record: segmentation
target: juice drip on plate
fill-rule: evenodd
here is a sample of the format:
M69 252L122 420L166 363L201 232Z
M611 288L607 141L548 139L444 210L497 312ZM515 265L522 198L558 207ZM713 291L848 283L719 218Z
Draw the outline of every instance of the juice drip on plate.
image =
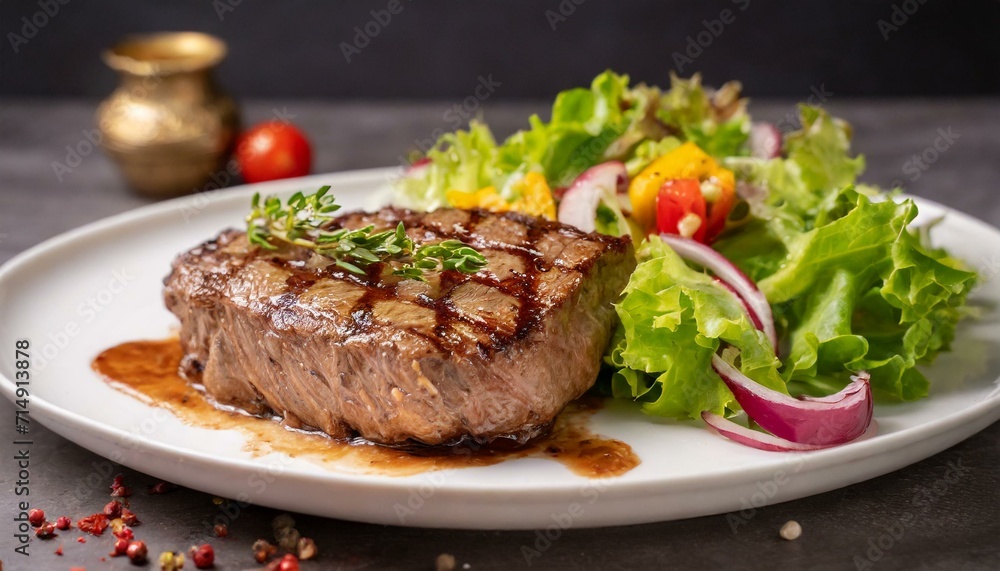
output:
M210 429L237 429L247 434L245 449L257 456L274 453L325 463L334 463L351 471L398 476L410 475L434 470L486 466L517 458L549 458L559 462L578 475L594 478L617 476L629 471L641 462L628 444L593 433L588 427L589 420L603 405L603 399L586 397L573 402L558 416L548 434L515 449L505 449L499 446L463 446L402 449L380 446L358 439L347 441L334 439L320 432L291 429L280 423L280 418L255 416L211 402L200 387L182 378L178 371L183 352L177 338L163 340L127 342L103 351L91 366L113 387L149 405L165 408L187 424Z

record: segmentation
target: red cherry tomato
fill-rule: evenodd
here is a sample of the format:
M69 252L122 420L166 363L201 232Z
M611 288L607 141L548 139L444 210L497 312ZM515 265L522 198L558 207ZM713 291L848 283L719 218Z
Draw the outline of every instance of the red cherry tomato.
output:
M309 142L300 130L293 125L272 121L259 124L242 134L237 143L236 155L245 181L250 183L308 175L311 167L312 151Z
M706 236L708 242L712 242L725 228L727 218L736 201L735 190L727 185L720 185L720 196L716 201L708 205L707 233Z
M657 198L657 230L662 233L680 234L679 226L682 220L689 214L693 214L699 217L700 223L697 229L690 237L704 244L706 232L706 202L702 194L699 181L695 179L674 179L666 181L660 189Z

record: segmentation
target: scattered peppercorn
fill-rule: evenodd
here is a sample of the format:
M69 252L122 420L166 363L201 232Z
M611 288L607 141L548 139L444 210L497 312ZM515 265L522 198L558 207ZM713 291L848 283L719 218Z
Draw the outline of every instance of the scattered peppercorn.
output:
M127 554L127 550L130 543L128 539L123 538L119 538L114 541L112 553L108 554L114 557L121 556Z
M268 566L268 570L279 571L299 571L299 561L294 554L286 554L280 559L273 562Z
M209 544L204 544L200 546L192 546L189 552L192 560L196 568L201 569L207 569L213 567L214 563L214 548Z
M287 551L293 552L296 550L300 537L300 533L296 528L291 527L275 529L275 540L281 548Z
M454 571L456 564L456 560L453 554L443 553L436 558L435 567L436 571Z
M124 479L122 475L116 475L111 486L111 497L127 497L131 495L131 489L124 485Z
M62 556L63 554L63 546L61 543L57 549L56 549L54 553L58 556Z
M277 548L264 539L258 539L253 543L252 548L255 560L259 563L264 563L271 559L277 552Z
M134 533L132 529L127 526L123 525L117 531L113 531L113 535L117 538L124 539L130 541L134 538Z
M276 531L283 528L294 528L296 522L289 514L285 513L277 516L272 520L272 529Z
M183 554L168 551L160 554L158 561L161 571L179 571L184 567L185 558Z
M310 538L301 537L298 541L296 553L299 559L303 561L311 559L316 556L318 551L315 542Z
M111 519L119 518L122 513L122 504L118 501L113 500L104 506L103 513Z
M43 510L39 509L31 509L28 514L28 520L32 527L38 528L45 523L45 514Z
M82 531L90 533L96 536L100 536L109 525L109 521L107 517L104 513L97 513L86 517L85 517L77 521L77 527Z
M44 523L35 530L36 536L42 539L48 539L56 535L55 530L55 525L51 523Z
M132 526L136 526L141 523L138 519L134 512L127 508L123 507L121 513L121 518L126 525Z
M148 488L148 493L152 495L156 495L163 494L176 490L177 486L173 484L166 482L161 481L153 485Z
M83 544L87 542L86 538L81 536L77 538L77 542Z
M220 523L219 524L215 524L214 529L214 534L218 537L228 537L228 528L226 524Z
M146 544L142 541L131 541L127 548L127 555L131 562L135 564L140 564L146 561L148 553Z
M57 529L62 530L67 530L71 527L72 523L69 517L65 516L60 516L56 521L55 525Z
M795 540L801 536L802 532L801 524L794 520L790 520L782 526L779 533L782 538L789 541Z

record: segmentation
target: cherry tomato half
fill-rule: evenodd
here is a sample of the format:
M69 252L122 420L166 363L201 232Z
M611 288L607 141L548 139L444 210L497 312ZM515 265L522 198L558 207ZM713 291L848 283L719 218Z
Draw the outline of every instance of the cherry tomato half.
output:
M716 200L708 205L707 233L706 236L708 242L712 242L725 228L727 218L736 201L735 191L732 186L725 184L719 184L720 194Z
M272 121L259 124L242 134L237 143L236 155L245 181L251 183L306 175L310 172L312 157L312 148L304 135L298 128L289 124Z
M706 232L706 202L702 194L700 184L697 179L673 179L665 182L661 187L657 196L657 230L662 233L681 234L680 229L681 223L688 215L692 214L698 217L699 223L698 227L690 237L704 244Z

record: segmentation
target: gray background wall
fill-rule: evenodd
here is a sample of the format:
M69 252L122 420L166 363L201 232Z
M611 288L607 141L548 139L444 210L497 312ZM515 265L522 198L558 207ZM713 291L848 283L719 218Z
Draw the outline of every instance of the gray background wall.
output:
M682 70L684 75L700 69L710 84L740 78L750 95L807 98L811 86L820 86L841 96L1000 94L1000 2L928 0L823 1L819 0L614 1L588 0L490 0L470 1L402 0L386 24L373 23L372 11L386 10L391 0L334 2L315 0L161 0L5 0L0 6L0 28L5 38L0 50L0 96L104 96L116 80L100 61L99 52L127 33L171 29L203 30L226 39L231 55L220 70L220 79L229 90L242 97L371 98L463 97L473 90L480 75L490 75L503 85L496 98L550 98L557 90L584 83L606 67L629 73L636 79L664 84L669 70L677 68L673 53L682 53L699 34L705 47ZM377 32L348 62L342 44L365 44L354 29ZM25 19L40 24L31 38Z

